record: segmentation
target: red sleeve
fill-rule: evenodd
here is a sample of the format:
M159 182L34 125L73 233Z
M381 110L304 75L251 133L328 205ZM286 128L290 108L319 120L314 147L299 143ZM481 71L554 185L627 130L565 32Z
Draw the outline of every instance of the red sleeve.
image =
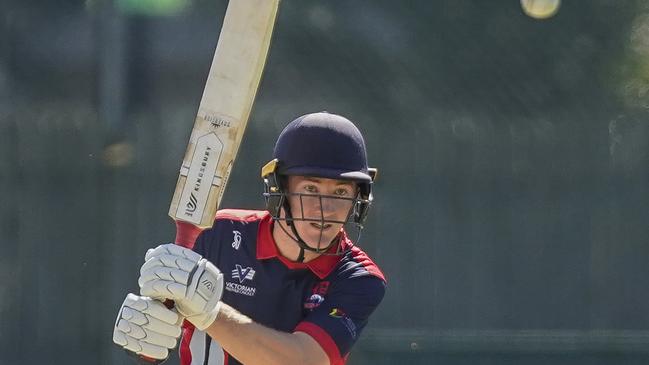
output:
M345 358L341 357L338 347L335 342L327 332L317 325L309 322L302 322L293 330L296 332L303 332L315 339L325 352L329 358L331 365L343 365L345 362Z

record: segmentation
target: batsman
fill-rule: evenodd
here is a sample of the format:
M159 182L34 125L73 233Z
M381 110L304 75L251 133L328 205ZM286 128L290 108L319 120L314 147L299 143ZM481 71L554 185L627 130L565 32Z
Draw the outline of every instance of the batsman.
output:
M353 346L384 296L386 281L380 269L356 244L373 199L372 191L376 170L368 167L366 148L362 134L350 120L335 114L320 112L300 116L286 126L277 139L271 161L261 169L266 210L223 209L217 212L212 227L202 231L190 224L180 225L177 234L190 244L187 248L170 243L148 250L139 277L140 295L128 294L118 313L112 340L128 352L156 363L167 358L170 350L179 347L181 364L312 365L344 364ZM176 306L170 310L160 302L167 299L173 300Z

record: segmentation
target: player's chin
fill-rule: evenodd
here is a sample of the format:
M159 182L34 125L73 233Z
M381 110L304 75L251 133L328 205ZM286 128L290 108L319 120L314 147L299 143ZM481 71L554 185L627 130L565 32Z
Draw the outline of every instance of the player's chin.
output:
M340 231L342 225L338 224L331 224L329 223L323 224L308 222L304 222L301 228L301 238L311 247L315 249L321 249L327 247Z

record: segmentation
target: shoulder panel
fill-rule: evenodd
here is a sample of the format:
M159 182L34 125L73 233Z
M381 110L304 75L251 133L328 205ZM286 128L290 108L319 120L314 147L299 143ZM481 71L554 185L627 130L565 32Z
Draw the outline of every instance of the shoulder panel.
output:
M368 273L386 282L385 276L379 268L373 261L366 253L356 246L353 246L351 250L350 256L352 261L357 263L361 265Z
M251 222L261 220L269 214L267 211L255 210L233 209L223 209L218 211L217 211L215 219L226 219L247 222Z

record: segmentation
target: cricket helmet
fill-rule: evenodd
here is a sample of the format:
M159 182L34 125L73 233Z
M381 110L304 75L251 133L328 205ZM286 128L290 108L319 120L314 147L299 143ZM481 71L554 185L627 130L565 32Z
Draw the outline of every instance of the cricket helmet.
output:
M324 112L303 115L287 125L279 136L274 149L273 158L279 161L277 172L282 175L297 175L356 181L362 183L371 183L372 179L368 168L366 148L362 134L352 122L341 116Z
M262 168L262 177L264 181L264 193L267 209L276 220L280 220L280 210L284 208L289 223L300 218L291 216L287 200L287 184L288 176L295 175L343 180L356 182L359 190L348 218L349 223L354 223L361 230L372 201L372 186L377 170L368 167L366 148L363 136L357 127L349 120L339 115L323 112L301 115L285 127L278 137L273 153L273 159Z

